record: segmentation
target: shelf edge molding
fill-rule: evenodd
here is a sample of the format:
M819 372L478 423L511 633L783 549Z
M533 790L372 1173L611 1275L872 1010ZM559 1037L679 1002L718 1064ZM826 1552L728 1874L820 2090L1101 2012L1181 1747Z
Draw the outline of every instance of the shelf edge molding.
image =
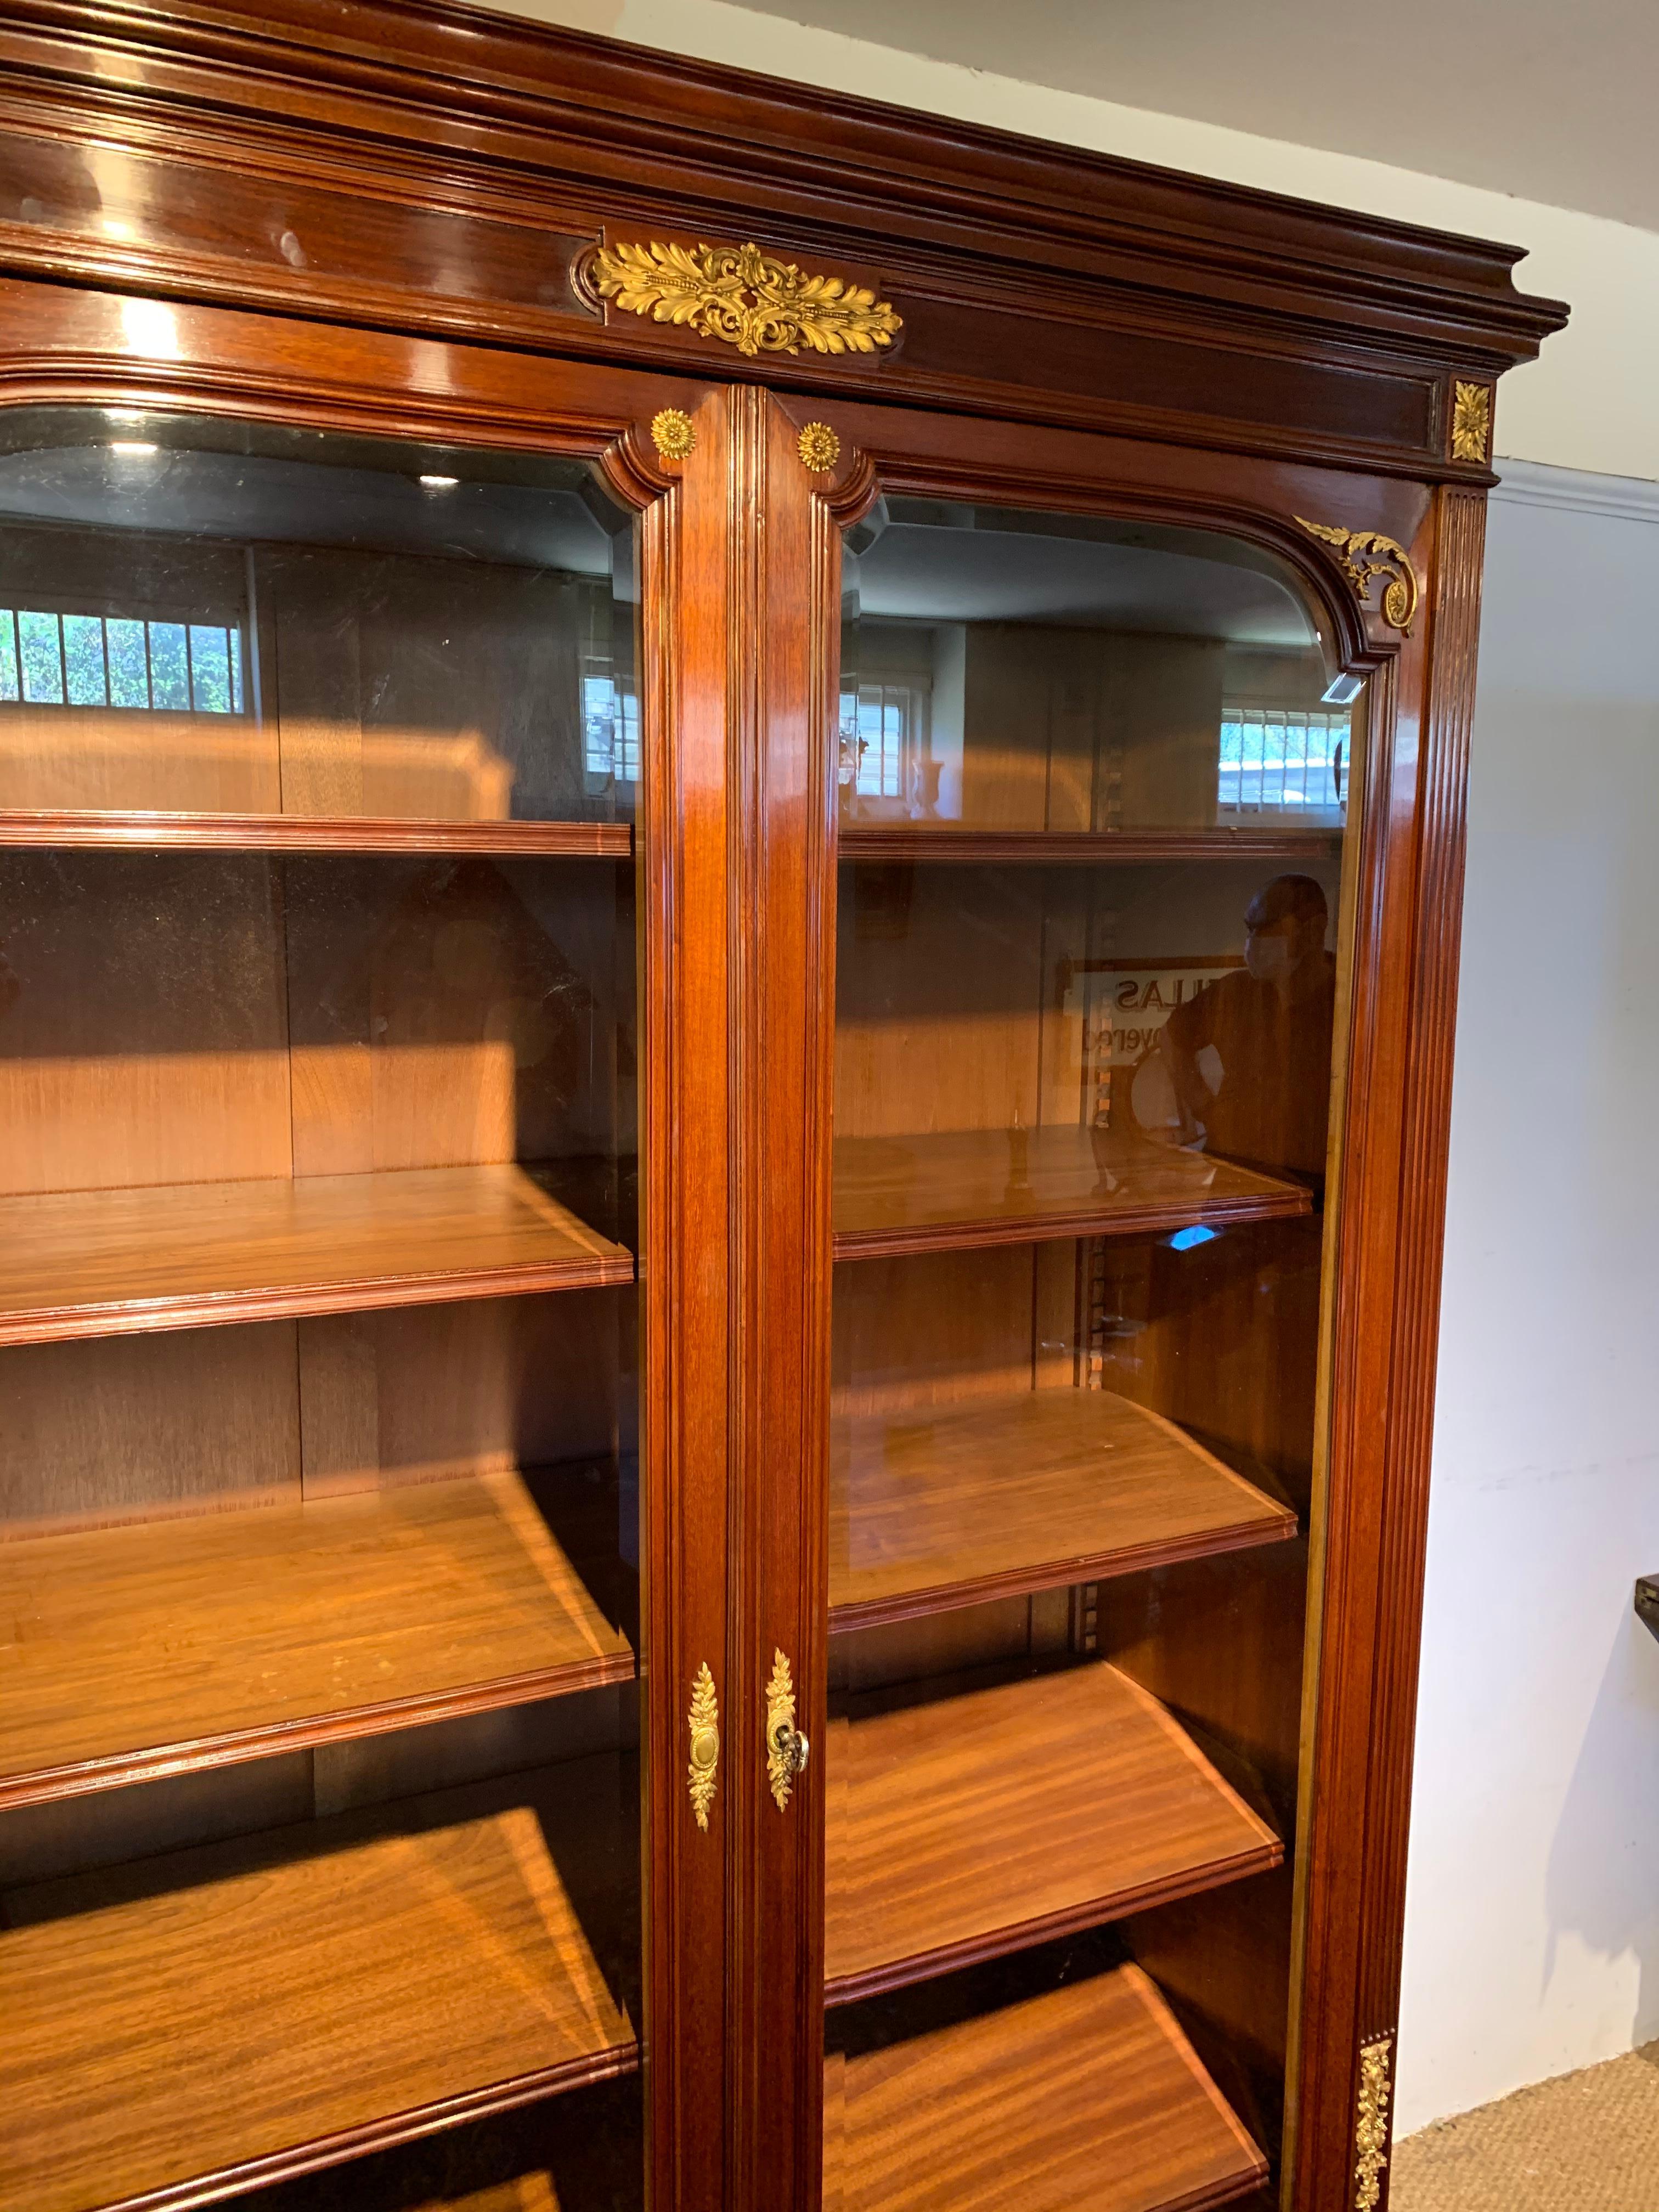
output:
M239 1764L273 1754L362 1739L633 1681L639 1678L636 1657L629 1652L531 1671L438 1692L356 1705L325 1714L218 1731L210 1735L0 1775L0 1812Z
M246 2160L179 2184L108 2201L97 2212L194 2212L200 2206L304 2177L473 2122L497 2117L539 2101L638 2072L641 2058L637 2043L568 2060L505 2081Z
M840 826L837 856L844 862L880 864L919 862L947 865L1077 865L1219 860L1308 859L1340 852L1342 833L1339 828L1227 827L1157 830L1028 830L849 823Z
M88 809L0 810L0 848L198 848L324 854L465 854L628 860L633 854L633 830L627 823L363 817L318 817Z
M1061 1241L1090 1235L1122 1237L1304 1216L1313 1210L1310 1184L1286 1175L1071 1121L1024 1127L836 1135L834 1145L834 1255L838 1261Z
M1296 1511L1220 1460L1173 1421L1112 1390L1073 1388L1009 1392L960 1405L841 1415L832 1423L830 1622L832 1635L919 1618L1002 1597L1030 1595L1294 1539L1299 1526ZM963 1532L975 1528L997 1532L974 1547Z
M13 2212L178 2212L635 2070L641 2057L629 1953L638 1905L625 1839L632 1790L623 1761L605 1756L330 1816L301 1830L286 1827L185 1848L145 1862L13 1888L0 1944L9 2030L0 2056L0 2097L20 2124L6 2199ZM605 1842L619 1871L615 1893L594 1890L595 1860L583 1824L597 1806L608 1808ZM343 1976L377 2033L339 2002L333 1974Z
M1291 1540L1299 1528L1294 1515L1276 1522L1248 1522L1177 1540L1151 1541L1135 1547L1062 1558L956 1582L923 1584L896 1596L831 1604L829 1631L834 1636L954 1611L1004 1597L1024 1595L1133 1575L1158 1568Z
M0 1198L0 1346L629 1284L635 1279L635 1258L550 1196L529 1170L511 1164L31 1194ZM79 1293L65 1296L62 1285L79 1270Z
M967 1676L950 1695L917 1698L913 1686L854 1699L852 1715L830 1723L826 1850L834 1880L826 1937L826 2002L841 2006L1021 1952L1264 1872L1284 1863L1284 1842L1273 1826L1215 1766L1170 1712L1140 1685L1105 1662L1095 1662L978 1684Z

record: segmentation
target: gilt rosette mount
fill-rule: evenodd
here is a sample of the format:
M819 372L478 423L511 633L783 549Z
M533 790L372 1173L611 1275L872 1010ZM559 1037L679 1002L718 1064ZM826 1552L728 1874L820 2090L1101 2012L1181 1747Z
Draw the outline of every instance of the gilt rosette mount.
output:
M585 273L592 290L619 310L690 330L734 346L742 355L799 354L803 347L822 355L872 354L890 345L902 322L891 304L877 300L873 291L834 274L812 274L764 252L753 242L734 246L653 242L604 246L592 250Z
M814 421L800 428L797 441L797 451L803 464L811 473L826 474L834 471L839 462L842 450L840 437L828 424Z
M1492 393L1490 385L1457 380L1454 386L1450 436L1451 459L1460 461L1486 464L1490 455Z
M690 455L696 447L696 427L690 415L679 409L669 408L659 411L653 418L650 427L652 441L659 455L665 459L683 460Z
M1407 550L1394 538L1380 532L1348 530L1339 525L1327 525L1297 515L1298 526L1337 549L1344 572L1362 604L1368 600L1373 580L1387 577L1382 601L1382 617L1403 636L1409 637L1419 600L1419 581Z

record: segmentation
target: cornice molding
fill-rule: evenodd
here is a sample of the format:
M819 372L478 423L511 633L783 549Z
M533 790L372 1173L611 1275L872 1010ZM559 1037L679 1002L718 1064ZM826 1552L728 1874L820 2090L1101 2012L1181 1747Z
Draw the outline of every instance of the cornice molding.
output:
M191 111L216 128L258 120L349 142L356 165L380 149L439 156L457 183L536 176L619 186L624 174L653 198L670 186L691 225L733 224L742 206L764 210L776 235L797 194L811 198L814 234L866 262L943 245L959 259L962 225L977 226L981 268L1046 269L1053 276L1346 332L1348 341L1493 372L1531 356L1565 311L1516 290L1510 271L1521 252L737 71L436 0L359 0L348 18L328 0L278 0L258 11L190 0L164 8L132 0L12 0L0 38L0 64L9 81L120 110Z
M1498 459L1494 465L1500 478L1490 494L1493 502L1595 514L1615 520L1659 525L1659 482L1576 471L1516 459Z

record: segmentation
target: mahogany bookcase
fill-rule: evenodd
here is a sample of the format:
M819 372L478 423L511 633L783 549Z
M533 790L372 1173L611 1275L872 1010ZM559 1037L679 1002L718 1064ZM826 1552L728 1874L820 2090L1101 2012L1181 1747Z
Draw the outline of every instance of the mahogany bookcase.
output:
M14 2212L170 2212L235 2197L271 2212L980 2209L1372 2212L1385 2198L1471 710L1496 381L1565 319L1511 284L1512 252L415 0L13 1L0 40L0 2197Z

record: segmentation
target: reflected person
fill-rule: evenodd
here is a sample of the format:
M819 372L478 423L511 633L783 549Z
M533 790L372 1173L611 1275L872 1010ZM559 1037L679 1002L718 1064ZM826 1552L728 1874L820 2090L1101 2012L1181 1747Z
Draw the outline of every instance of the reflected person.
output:
M1286 874L1266 884L1246 909L1245 966L1217 980L1170 1014L1160 1043L1183 1116L1210 1152L1245 1164L1291 1174L1318 1188L1324 1173L1335 991L1335 960L1325 945L1329 917L1325 892L1311 877Z

